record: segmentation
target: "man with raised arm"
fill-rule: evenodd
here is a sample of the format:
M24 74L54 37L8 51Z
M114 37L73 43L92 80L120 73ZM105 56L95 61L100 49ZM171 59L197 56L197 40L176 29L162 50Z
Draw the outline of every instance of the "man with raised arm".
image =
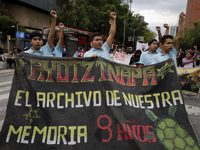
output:
M158 48L160 46L160 42L162 37L161 31L161 27L160 26L156 26L156 29L158 33L158 43L157 41Z
M85 57L92 57L96 58L99 57L99 56L109 60L110 56L109 52L111 47L112 47L113 42L116 31L116 14L115 12L111 12L110 14L111 20L109 22L111 26L110 27L109 35L105 43L103 45L103 41L102 36L101 34L97 32L93 33L90 39L91 40L92 48L92 49L85 53L84 56Z
M170 27L166 22L163 26L165 27L163 28L166 28L164 35L164 36L169 34L169 31Z
M43 42L42 38L42 34L38 31L34 31L30 33L30 40L31 38L30 42L32 45L32 46L29 50L25 51L25 53L36 54L36 55L51 56L51 50L53 46L54 38L55 28L56 24L56 20L57 16L56 11L52 10L50 13L50 14L52 17L52 21L49 33L48 38L46 45L42 47Z
M158 43L157 44L159 48L160 46L160 42L162 37L161 30L160 26L156 26L156 29L158 33ZM164 35L168 35L169 34L169 30L170 26L166 23L162 25L165 27L163 28L166 28ZM162 51L160 49L157 51Z
M64 24L63 23L59 23L60 31L59 40L57 44L57 45L52 52L52 54L56 57L62 57L62 53L63 49L62 50L63 45L64 33L63 32Z
M169 58L172 58L174 60L175 66L177 66L176 64L176 60L177 50L179 47L182 35L183 30L183 26L185 18L185 15L182 11L179 16L180 17L179 22L179 27L178 31L176 35L175 41L173 44L173 36L169 35L164 35L161 39L160 49L162 50L161 52L156 54L151 60L151 64L155 64L166 60Z

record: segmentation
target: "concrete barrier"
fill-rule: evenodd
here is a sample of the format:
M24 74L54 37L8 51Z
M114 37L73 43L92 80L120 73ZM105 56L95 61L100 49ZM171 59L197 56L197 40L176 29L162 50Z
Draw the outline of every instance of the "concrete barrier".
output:
M0 70L5 69L7 69L6 64L8 63L6 62L1 61L0 64Z

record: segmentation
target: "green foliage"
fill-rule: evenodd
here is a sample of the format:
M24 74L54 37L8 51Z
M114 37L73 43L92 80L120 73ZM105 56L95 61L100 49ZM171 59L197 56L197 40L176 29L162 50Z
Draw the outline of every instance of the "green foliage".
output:
M191 47L192 49L195 44L198 48L199 50L200 46L200 41L199 43L200 39L200 19L199 21L195 21L194 24L194 26L192 27L187 27L184 29L180 45L180 47L186 50L190 49Z
M4 43L7 39L7 35L11 35L11 38L14 38L15 36L15 32L17 29L16 30L16 25L20 23L19 22L15 20L13 16L9 14L9 11L4 3L3 4L1 0L0 3L0 23L1 21L0 26L0 31L3 32L2 37L1 41L2 40ZM22 31L26 31L25 27L19 25L18 27L19 29L17 30Z
M102 33L103 35L108 36L110 27L109 20L110 12L116 12L117 16L116 24L117 26L115 39L120 42L122 43L123 39L124 25L124 20L127 20L126 25L126 41L128 40L128 36L132 36L133 34L133 29L135 29L139 27L144 27L139 29L135 32L136 36L140 36L144 35L147 24L147 23L141 21L140 16L139 14L133 14L133 12L130 12L129 7L128 5L121 5L121 0L56 0L56 1L57 6L61 8L59 9L61 10L58 14L57 23L62 22L63 22L65 26L82 30L93 32L97 31Z
M12 19L8 16L2 15L4 16L0 16L0 22L4 22L0 24L0 30L3 32L2 37L2 41L6 41L7 37L7 35L11 35L11 37L14 37L15 33L15 28L13 28L11 27L17 23L14 19Z
M155 33L149 29L145 29L144 36L144 43L146 43L153 39L155 39L156 35L157 37L156 33Z

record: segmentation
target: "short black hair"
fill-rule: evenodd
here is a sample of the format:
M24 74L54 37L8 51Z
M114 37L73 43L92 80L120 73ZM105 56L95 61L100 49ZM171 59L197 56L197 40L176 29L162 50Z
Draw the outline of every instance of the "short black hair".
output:
M140 53L142 53L140 49L136 50L135 54L138 53L142 54Z
M161 44L164 44L166 42L166 38L167 40L168 38L173 40L174 39L172 35L166 35L162 37L161 40Z
M101 36L102 38L102 34L98 32L95 32L91 35L90 40L91 41L93 41L94 37L97 36Z
M150 45L154 42L158 42L157 41L156 39L152 39L152 40L148 42L148 45Z
M30 33L30 38L31 40L35 37L37 36L42 38L42 34L38 31L34 31Z

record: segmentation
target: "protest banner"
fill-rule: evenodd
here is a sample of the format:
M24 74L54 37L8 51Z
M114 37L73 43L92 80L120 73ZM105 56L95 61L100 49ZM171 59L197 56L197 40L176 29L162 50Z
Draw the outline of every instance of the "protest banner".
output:
M148 48L148 43L141 43L137 41L136 46L136 50L146 51L149 47Z
M130 61L131 58L133 54L124 54L117 52L116 52L113 58L113 61L117 63L129 65Z
M192 128L189 122L180 88L174 63L172 59L157 64L153 66L139 67L140 68L118 64L102 58L68 58L46 57L22 53L15 58L17 62L5 118L0 137L0 149L5 150L15 149L16 150L38 149L81 150L116 150L135 149L139 150L174 149L200 149L196 139Z
M186 97L190 97L195 98L199 97L200 79L200 68L183 68L179 67L177 68L179 80L181 87L183 96Z

